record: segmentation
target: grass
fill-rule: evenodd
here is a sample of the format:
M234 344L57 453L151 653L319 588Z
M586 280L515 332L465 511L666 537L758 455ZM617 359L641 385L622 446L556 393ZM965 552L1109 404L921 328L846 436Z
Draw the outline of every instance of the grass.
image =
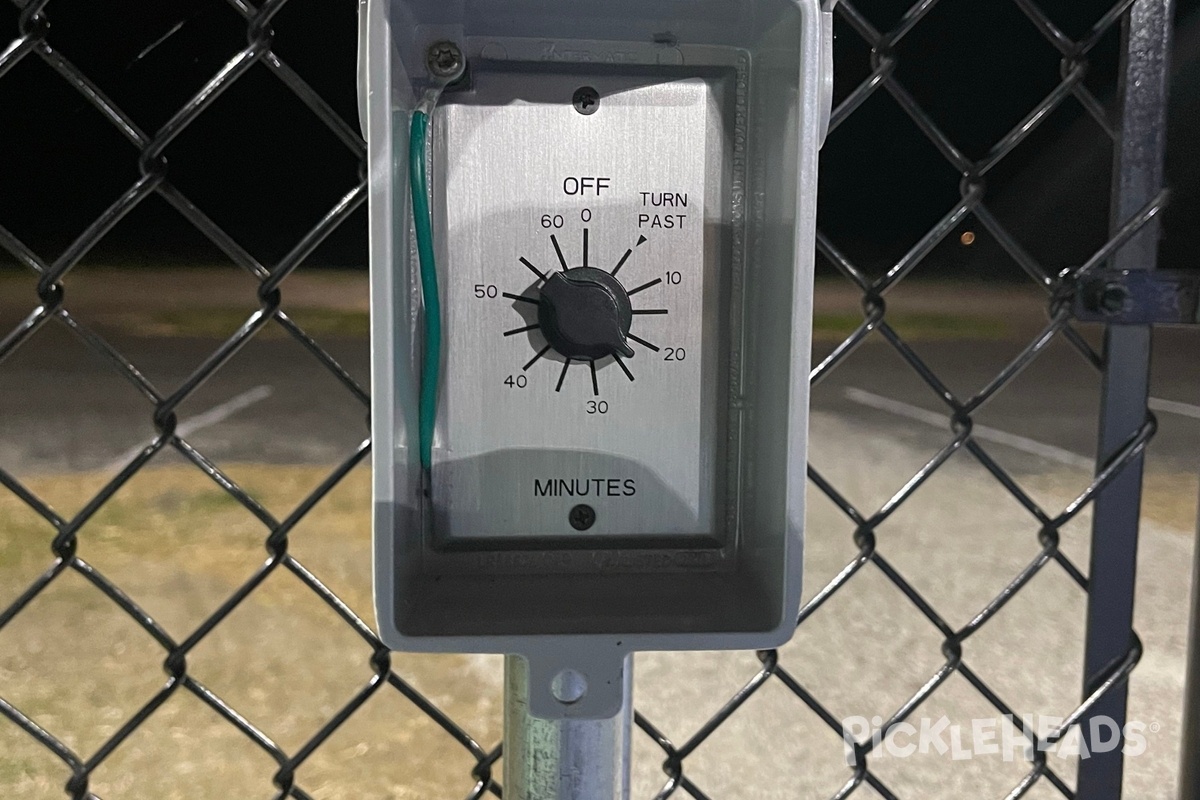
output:
M213 309L190 308L124 313L106 318L101 326L128 334L153 338L166 337L184 337L222 339L230 335L249 318L254 309L217 308ZM284 307L285 313L311 335L366 338L370 332L369 314L365 311L307 308L293 310ZM287 335L283 328L277 325L267 325L259 335L279 338Z
M909 341L974 340L999 340L1007 338L1011 333L1010 328L1002 317L942 313L893 311L887 314L887 322ZM841 341L851 335L865 321L861 313L845 312L830 313L816 312L813 321L813 338L817 341Z
M264 563L266 527L192 467L153 468L136 476L81 531L78 554L126 592L180 642ZM87 758L163 686L163 649L85 579L69 570L0 632L0 694ZM288 752L295 752L371 679L371 649L291 572L276 571L188 655L188 672L248 717ZM391 687L384 687L302 766L297 781L319 799L466 797L470 790L473 758ZM90 789L101 797L175 798L248 796L246 787L261 786L257 796L270 797L274 762L185 689L178 692L98 769ZM290 551L371 624L370 485L366 469L351 474L292 534ZM500 668L491 657L393 655L393 666L488 748L500 739ZM51 563L52 528L6 491L0 495L0 606L6 605ZM70 771L14 726L0 719L0 797L59 798ZM319 468L233 465L230 472L281 519L327 472ZM69 513L102 484L103 475L71 475L30 479L31 488Z
M258 308L256 280L238 268L171 267L139 270L97 265L80 265L66 277L67 307L85 322L101 330L136 336L226 338ZM313 335L363 337L369 334L366 273L317 269L307 269L288 279L283 286L283 310ZM37 303L35 289L37 276L27 270L0 270L0 318L16 320L29 313ZM261 334L269 337L286 335L279 326L268 325ZM153 287L154 303L144 302L148 285Z

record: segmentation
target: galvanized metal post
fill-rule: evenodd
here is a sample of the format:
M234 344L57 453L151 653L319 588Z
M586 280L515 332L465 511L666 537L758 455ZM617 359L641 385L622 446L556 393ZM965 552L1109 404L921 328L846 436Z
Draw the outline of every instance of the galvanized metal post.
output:
M628 800L630 793L630 752L633 717L632 704L632 657L627 659L625 669L624 702L620 713L614 719L552 721L533 718L529 714L529 675L527 662L522 657L508 656L505 662L504 787L505 800Z
M1114 231L1160 194L1164 184L1164 160L1173 0L1136 0L1123 24L1119 138L1115 155L1112 218ZM1139 454L1097 498L1094 511L1083 694L1089 695L1131 648L1139 524L1143 475L1143 457ZM1103 383L1099 454L1102 463L1116 454L1139 430L1146 420L1150 370L1151 334L1150 326L1109 326L1105 340L1106 368ZM1083 733L1090 757L1080 760L1077 796L1083 800L1114 800L1121 796L1123 765L1122 746L1106 748L1093 738L1090 720L1106 718L1122 729L1126 721L1128 690L1124 683L1108 693L1084 722ZM1157 217L1114 256L1114 269L1155 269L1161 228ZM1112 734L1099 725L1098 738L1107 742Z
M1191 627L1184 711L1184 732L1182 746L1182 766L1180 774L1180 800L1200 800L1200 522L1198 525L1193 574L1193 589L1191 607Z

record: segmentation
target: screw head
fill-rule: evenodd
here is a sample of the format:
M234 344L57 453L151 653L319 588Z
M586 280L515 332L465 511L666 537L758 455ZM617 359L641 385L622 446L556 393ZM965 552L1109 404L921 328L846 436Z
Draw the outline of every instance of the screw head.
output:
M427 53L427 67L431 75L439 79L452 80L457 79L463 72L465 68L465 62L462 50L455 42L443 41L431 45Z
M590 86L581 87L575 91L572 102L577 112L583 115L592 115L599 109L600 101L600 96L597 90Z
M589 505L581 504L572 508L568 516L569 522L573 528L579 531L585 531L591 528L595 523L597 516L595 510Z

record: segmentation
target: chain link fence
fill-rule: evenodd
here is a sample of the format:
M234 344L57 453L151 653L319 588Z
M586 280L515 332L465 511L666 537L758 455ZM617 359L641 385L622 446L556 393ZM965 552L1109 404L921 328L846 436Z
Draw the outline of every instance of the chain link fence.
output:
M19 15L15 38L0 53L0 82L21 62L39 59L133 146L138 177L55 258L33 250L0 223L0 247L27 269L28 314L0 340L0 368L49 325L64 329L139 393L156 432L73 515L63 514L1 462L0 484L41 519L44 527L44 571L0 610L0 632L70 573L80 577L157 642L167 679L134 713L109 723L99 745L84 751L0 690L0 716L57 759L63 792L70 798L96 798L93 775L176 695L191 695L275 764L273 797L337 797L336 786L304 787L300 768L379 694L399 695L467 754L471 764L469 797L500 796L500 742L477 740L436 701L402 675L404 657L392 654L340 593L294 554L292 533L364 461L371 444L366 438L285 514L279 514L191 442L179 408L248 344L270 330L299 344L368 414L368 391L324 344L288 314L288 279L367 199L365 177L352 187L273 264L260 261L173 183L167 160L173 141L203 118L218 98L253 71L265 71L296 97L354 159L364 160L366 149L353 121L345 119L275 51L289 32L272 24L289 0L228 0L245 25L245 43L167 122L147 131L55 45L54 15L73 13L69 4L52 0L15 0ZM1121 756L1116 755L1118 782L1086 786L1088 769L1105 769L1111 758L1083 765L1078 788L1047 755L1048 748L1122 694L1143 649L1121 619L1092 620L1085 634L1090 664L1081 703L1048 733L1023 723L1023 705L1007 701L971 662L969 644L1015 597L1032 591L1040 573L1058 569L1083 592L1132 606L1133 585L1108 575L1102 585L1061 547L1060 531L1103 497L1137 508L1142 454L1157 428L1143 401L1137 425L1112 427L1093 480L1061 509L1036 500L1021 475L1003 467L976 431L977 414L1054 344L1067 343L1096 374L1111 373L1104 392L1139 391L1127 365L1113 364L1072 322L1071 303L1081 278L1108 264L1132 243L1149 241L1150 268L1164 196L1153 178L1138 189L1117 188L1112 237L1089 257L1064 268L1045 239L1030 247L991 210L988 182L1052 115L1069 104L1087 114L1097 136L1144 149L1155 131L1134 128L1127 58L1110 95L1088 83L1093 50L1131 26L1124 39L1163 61L1170 3L1124 0L1109 6L1098 2L1089 29L1069 36L1035 0L995 1L1020 12L1059 61L1051 90L978 156L969 155L946 130L945 116L928 112L929 100L905 88L903 45L946 0L921 0L898 14L887 1L844 0L837 6L838 47L859 54L866 77L839 92L831 126L831 147L862 108L886 96L961 180L959 196L898 260L862 262L831 235L819 234L819 252L861 298L862 320L811 372L817 388L868 340L886 342L941 404L949 433L943 446L879 507L857 506L817 462L810 466L811 491L835 503L852 535L854 556L833 574L810 576L809 597L797 620L802 630L850 585L872 570L901 592L941 639L941 663L904 701L874 724L879 735L851 739L843 780L832 797L898 797L875 765L881 744L959 675L1030 744L1026 771L1007 796L1118 797ZM156 195L253 279L252 312L181 381L165 386L154 382L112 339L72 309L72 272L131 210ZM173 451L258 522L268 558L196 626L169 628L83 555L97 516L132 479ZM233 702L200 681L189 666L195 648L218 629L276 572L290 573L361 641L355 657L369 672L350 695L293 746L280 745ZM968 396L953 391L889 317L888 296L971 219L1043 293L1047 323L983 388ZM965 610L937 608L908 571L897 566L879 529L959 453L971 456L1022 509L1029 521L1028 564L962 626L950 623ZM696 759L736 758L728 753L700 751L766 687L783 687L812 712L803 724L827 728L827 738L842 751L844 708L834 709L790 667L786 655L773 651L756 654L759 666L708 721L683 740L673 740L648 716L638 713L635 724L660 750L665 778L655 797L710 797L689 767ZM154 286L149 285L138 303L155 304ZM243 787L241 796L260 796L262 788ZM294 642L298 657L315 642ZM1118 170L1139 170L1129 156ZM344 1L341 9L351 19L356 6ZM20 197L20 184L4 189ZM878 141L895 132L875 131Z

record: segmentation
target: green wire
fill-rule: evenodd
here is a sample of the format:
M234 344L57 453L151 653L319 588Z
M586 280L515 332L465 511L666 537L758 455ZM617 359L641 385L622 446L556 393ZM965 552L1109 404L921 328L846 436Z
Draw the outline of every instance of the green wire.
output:
M433 440L436 420L441 359L441 313L429 197L426 147L429 117L426 112L418 110L413 113L410 136L410 180L417 247L420 265L421 283L424 308L425 342L419 411L419 433L421 466L427 471L431 469Z

